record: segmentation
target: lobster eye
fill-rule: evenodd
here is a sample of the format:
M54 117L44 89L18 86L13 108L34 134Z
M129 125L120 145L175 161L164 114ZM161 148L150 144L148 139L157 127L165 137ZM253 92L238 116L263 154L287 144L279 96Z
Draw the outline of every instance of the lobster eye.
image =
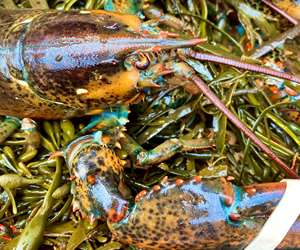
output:
M134 64L137 69L143 70L147 69L150 64L150 60L148 56L145 54L141 54L143 53L139 54L137 59Z

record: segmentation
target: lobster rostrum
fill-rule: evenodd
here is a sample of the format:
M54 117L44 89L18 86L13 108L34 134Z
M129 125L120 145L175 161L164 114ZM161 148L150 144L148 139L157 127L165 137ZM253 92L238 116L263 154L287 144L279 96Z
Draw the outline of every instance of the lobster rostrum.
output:
M243 249L253 240L283 196L286 187L286 183L273 183L259 184L243 187L234 186L224 178L206 179L196 176L189 180L177 179L169 182L166 177L157 185L153 186L151 190L143 190L133 199L126 199L119 188L123 181L123 168L124 164L109 147L102 142L101 137L93 135L89 135L80 138L71 143L65 152L66 160L75 183L73 191L76 200L82 213L93 221L100 218L106 219L114 239L126 244L131 244L143 249ZM277 249L296 249L300 246L299 237L299 219L297 220Z
M57 11L15 10L0 10L0 24L3 31L0 36L0 114L31 118L56 119L95 114L99 114L104 109L108 107L131 103L138 100L142 90L146 87L159 87L156 81L162 76L172 74L198 87L212 102L219 109L261 149L293 178L299 177L250 131L220 100L199 77L193 67L188 65L189 58L219 63L267 74L300 83L300 79L294 76L267 68L196 51L189 49L204 41L200 38L188 39L178 38L178 34L162 31L156 27L160 22L164 22L164 18L158 18L156 26L152 21L151 25L144 24L135 16L102 11L61 12Z

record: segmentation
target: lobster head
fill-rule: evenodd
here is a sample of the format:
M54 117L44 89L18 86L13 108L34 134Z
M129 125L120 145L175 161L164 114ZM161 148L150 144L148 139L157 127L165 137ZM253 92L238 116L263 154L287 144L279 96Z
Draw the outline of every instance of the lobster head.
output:
M118 14L103 11L61 12L49 12L35 16L27 26L22 39L22 59L24 66L23 75L34 92L42 98L54 103L60 103L75 108L84 109L86 113L100 107L129 102L136 97L140 89L138 85L140 77L139 71L149 64L147 57L137 56L140 51L149 51L193 46L203 41L202 39L183 40L167 38L163 38L159 35L150 35L142 31L141 24L136 16ZM127 60L128 57L134 57L134 60Z

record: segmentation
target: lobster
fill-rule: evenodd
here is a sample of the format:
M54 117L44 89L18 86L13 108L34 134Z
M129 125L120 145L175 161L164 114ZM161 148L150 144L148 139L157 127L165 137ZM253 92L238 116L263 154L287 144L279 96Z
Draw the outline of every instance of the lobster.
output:
M87 135L72 142L65 151L65 158L75 185L73 191L77 205L80 209L81 213L92 221L100 218L106 220L114 238L125 244L131 244L145 250L158 249L244 249L256 236L283 196L286 188L286 183L269 183L240 187L233 185L224 178L206 179L196 176L189 180L178 179L171 182L165 177L159 185L154 185L150 191L144 190L137 194L134 200L125 199L123 195L118 188L123 181L123 163L110 148L105 145L102 140L92 135ZM300 245L299 228L300 218L299 217L277 249L298 249Z
M138 17L118 14L110 14L100 11L75 13L27 11L11 11L1 10L1 25L5 27L1 37L1 67L0 72L1 92L0 114L33 118L58 119L97 113L104 108L119 104L129 103L138 97L140 87L151 86L151 82L143 84L139 69L148 67L148 58L137 53L126 59L128 55L138 50L167 49L192 46L201 43L203 39L179 40L150 36L144 36L140 34L140 23Z

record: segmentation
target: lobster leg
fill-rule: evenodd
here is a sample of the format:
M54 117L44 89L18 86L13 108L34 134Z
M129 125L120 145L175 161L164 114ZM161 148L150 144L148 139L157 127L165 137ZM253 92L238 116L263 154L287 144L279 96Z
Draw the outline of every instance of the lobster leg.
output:
M214 146L214 141L202 138L196 139L192 139L188 140L177 138L167 140L153 149L149 150L145 150L132 138L128 135L125 135L125 137L121 138L120 141L123 149L134 159L135 163L135 167L147 169L146 168L154 164L157 164L169 159L176 154L182 152L182 151L186 152L198 150L203 150Z

